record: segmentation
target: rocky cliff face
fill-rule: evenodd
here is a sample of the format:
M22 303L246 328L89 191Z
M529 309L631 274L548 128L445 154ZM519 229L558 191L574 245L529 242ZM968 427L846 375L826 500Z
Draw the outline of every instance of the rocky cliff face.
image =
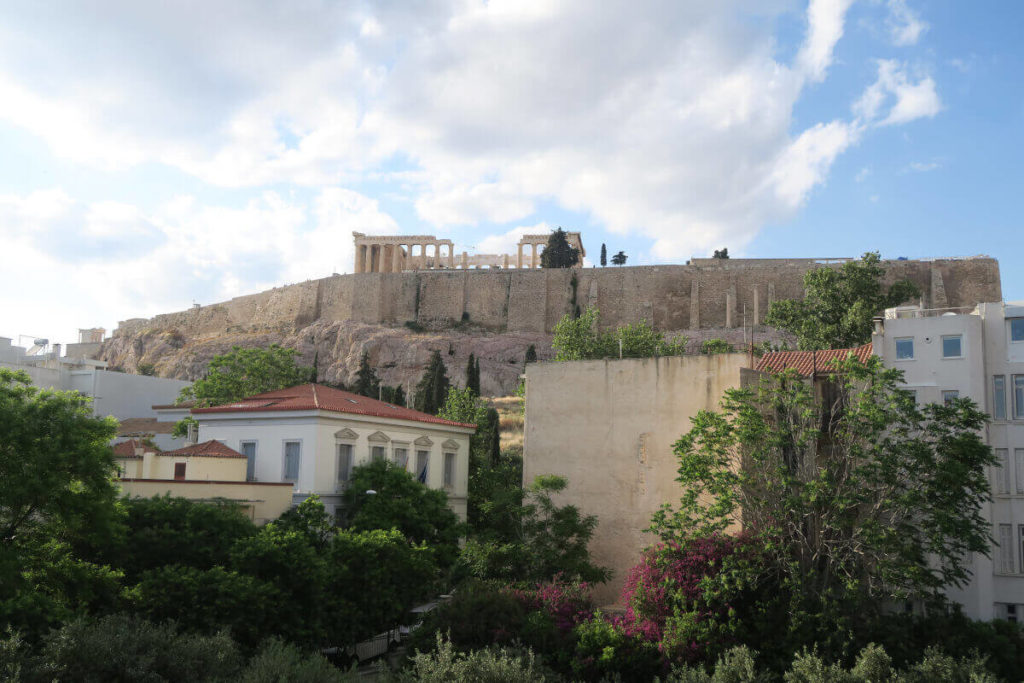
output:
M554 358L550 334L521 332L494 333L471 329L436 332L415 332L406 328L347 321L317 321L292 331L225 331L219 334L189 338L178 329L156 325L135 327L130 332L117 334L103 344L99 358L128 372L137 372L140 364L152 363L158 376L192 380L202 377L211 359L230 350L233 346L262 347L277 344L298 350L301 363L312 366L316 359L319 381L353 383L364 350L385 385L401 385L407 392L415 388L434 349L440 351L453 384L463 386L467 359L471 352L481 361L481 391L486 396L506 396L514 393L523 370L526 351L532 343L540 361ZM723 338L738 346L743 344L743 329L703 329L682 332L690 339L690 350L696 352L703 339ZM754 339L759 343L767 338L775 343L785 338L776 331L760 331Z

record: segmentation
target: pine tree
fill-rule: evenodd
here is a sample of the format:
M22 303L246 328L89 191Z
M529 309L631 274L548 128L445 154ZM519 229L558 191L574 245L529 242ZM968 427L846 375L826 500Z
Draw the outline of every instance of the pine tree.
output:
M604 268L607 264L607 251L606 246L603 242L601 246L600 259L600 265Z
M376 399L380 393L380 381L374 369L370 366L368 358L368 352L364 351L361 360L354 389L354 393Z
M565 231L561 228L557 228L549 237L547 245L541 256L541 264L543 268L569 268L579 263L580 259L579 249L570 246L567 240Z
M614 265L623 266L626 262L628 258L624 251L620 251L613 256L611 260Z
M425 413L436 414L444 404L449 390L450 382L440 352L435 350L421 380L417 385L414 401L415 409Z
M319 372L318 365L318 350L315 353L313 365L311 371L310 382L317 383L318 379Z
M405 407L406 405L406 399L404 390L402 386L398 384L393 390L391 403L396 406Z
M537 355L535 345L530 344L526 351L525 356L525 363L537 362Z
M481 376L480 363L479 358L476 358L475 364L474 377L474 385L477 396L481 396Z
M501 457L500 438L500 416L497 410L492 407L487 410L486 425L486 443L485 441L486 452L489 457L492 466L497 465Z

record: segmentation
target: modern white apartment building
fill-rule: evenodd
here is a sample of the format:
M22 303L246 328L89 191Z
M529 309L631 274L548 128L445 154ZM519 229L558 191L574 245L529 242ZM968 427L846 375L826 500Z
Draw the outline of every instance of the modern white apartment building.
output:
M970 397L992 418L984 436L1000 462L991 472L993 501L986 509L996 544L988 557L975 553L969 563L974 577L966 587L947 591L950 598L963 605L965 615L978 619L1005 618L1024 621L1024 302L981 304L973 309L949 309L927 310L911 307L889 309L877 323L872 346L887 366L903 370L907 389L914 392L919 403L944 401L957 397Z
M293 483L295 504L316 493L329 512L336 513L353 468L374 459L386 459L406 469L429 487L447 492L450 506L462 519L466 519L469 460L469 440L477 426L453 421L321 385L307 384L253 396L231 404L190 410L198 423L198 440L216 440L246 456L246 481Z

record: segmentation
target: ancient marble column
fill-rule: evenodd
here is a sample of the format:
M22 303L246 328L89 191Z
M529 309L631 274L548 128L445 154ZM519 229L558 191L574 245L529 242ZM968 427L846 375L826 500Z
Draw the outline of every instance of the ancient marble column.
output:
M454 245L450 244L447 245L448 249L448 264L450 269L455 269Z
M523 246L521 243L517 245L517 269L523 269Z
M530 268L534 269L538 267L537 256L537 244L531 244L531 263Z
M364 252L365 246L356 244L355 248L354 263L354 273L360 273L364 272Z

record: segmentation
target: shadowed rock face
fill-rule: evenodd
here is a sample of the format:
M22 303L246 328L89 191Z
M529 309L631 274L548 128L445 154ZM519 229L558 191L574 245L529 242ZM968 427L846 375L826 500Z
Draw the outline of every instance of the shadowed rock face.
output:
M433 350L440 350L453 384L463 386L469 353L481 360L481 391L486 396L504 396L514 393L524 368L525 351L531 344L535 346L539 362L553 359L552 335L532 333L494 333L478 330L417 333L404 327L398 328L347 321L339 322L318 321L293 332L233 332L187 340L174 330L150 328L116 336L104 343L100 357L116 367L135 373L140 363L153 363L159 376L193 380L203 376L211 358L230 351L233 346L262 347L278 344L299 351L301 364L310 365L317 359L319 381L353 383L364 350L385 385L402 385L408 392L419 381ZM740 348L745 342L742 329L706 329L681 332L689 338L689 351L696 353L704 339L723 338ZM755 341L792 342L785 334L771 329L755 334Z

